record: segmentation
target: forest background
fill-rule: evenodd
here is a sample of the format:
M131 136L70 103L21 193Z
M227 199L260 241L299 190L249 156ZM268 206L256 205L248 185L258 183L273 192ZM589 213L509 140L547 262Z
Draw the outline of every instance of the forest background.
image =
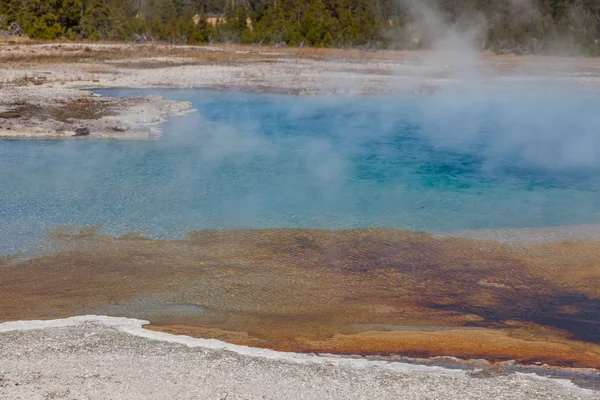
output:
M119 41L160 41L185 44L214 43L233 43L304 47L356 47L374 49L424 49L452 45L439 39L457 34L468 36L472 45L481 50L487 49L500 53L548 53L600 55L600 0L433 0L428 2L393 0L0 0L0 29L9 34L23 34L35 39L96 40Z

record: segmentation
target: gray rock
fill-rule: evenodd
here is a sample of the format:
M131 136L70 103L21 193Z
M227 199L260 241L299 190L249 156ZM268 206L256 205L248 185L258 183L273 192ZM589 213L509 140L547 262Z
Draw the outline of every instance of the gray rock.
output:
M90 133L89 128L85 127L78 127L80 128L76 128L74 132L75 132L74 136L88 136Z

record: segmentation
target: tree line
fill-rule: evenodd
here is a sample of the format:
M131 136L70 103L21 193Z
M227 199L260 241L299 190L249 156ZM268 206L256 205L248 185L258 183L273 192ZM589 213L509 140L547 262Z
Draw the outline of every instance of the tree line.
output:
M250 44L327 47L359 47L405 49L430 48L444 34L447 27L454 27L454 33L481 21L475 43L481 48L500 52L537 53L574 50L594 55L600 54L600 0L432 0L425 5L424 0L414 0L412 4L399 0L0 0L0 29L16 26L31 38L45 39L98 40L125 41L146 39L186 44L229 42ZM426 13L435 13L435 19L428 21Z

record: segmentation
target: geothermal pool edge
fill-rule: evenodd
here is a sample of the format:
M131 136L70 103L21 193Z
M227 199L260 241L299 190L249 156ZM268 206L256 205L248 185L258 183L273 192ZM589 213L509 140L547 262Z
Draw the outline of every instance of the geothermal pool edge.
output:
M39 321L15 321L0 324L0 359L4 360L0 368L0 395L11 400L20 395L85 394L91 398L141 398L150 389L153 398L160 399L175 395L196 393L200 398L260 398L298 399L303 398L361 398L367 394L381 398L398 398L400 394L414 398L428 398L432 395L440 395L453 399L484 399L493 394L497 399L600 399L600 393L578 387L565 379L551 379L529 374L517 373L504 376L474 377L469 372L429 366L342 357L285 353L228 344L220 341L197 339L144 330L144 320L101 316L79 316L63 319ZM45 354L43 361L36 357ZM134 380L142 375L142 382ZM322 382L311 383L312 378Z

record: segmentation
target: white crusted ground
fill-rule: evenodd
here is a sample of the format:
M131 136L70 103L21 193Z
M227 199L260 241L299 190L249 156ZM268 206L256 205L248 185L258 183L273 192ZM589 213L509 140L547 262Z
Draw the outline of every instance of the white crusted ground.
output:
M599 393L575 387L569 383L520 374L487 378L473 378L466 372L397 363L282 353L230 345L219 341L195 339L144 330L141 326L145 321L121 318L89 316L49 321L23 321L0 324L0 399L278 399L506 399L600 399Z
M161 135L161 124L169 117L179 115L191 110L191 103L183 101L175 101L156 96L147 96L132 98L110 98L96 95L90 91L46 86L0 86L0 112L14 111L22 107L40 107L39 115L24 115L18 118L3 118L0 113L0 138L49 138L62 139L74 137L78 128L85 128L90 132L88 137L118 139L146 139ZM99 104L108 109L107 115L92 119L73 119L66 121L60 121L48 115L48 107L64 107L69 104L75 104L80 101Z
M599 59L499 56L483 55L472 52L361 52L337 52L329 57L325 54L316 59L301 56L302 48L295 54L276 53L271 49L239 50L235 47L68 43L29 44L0 42L0 112L14 111L18 104L49 105L89 97L89 92L75 90L82 88L208 88L270 91L303 94L430 93L450 87L498 87L508 82L519 83L526 81L532 84L563 83L596 91L600 89L600 63ZM152 137L160 133L160 128L148 125L148 118L160 120L189 108L189 103L152 100L134 102L120 99L112 109L117 115L101 118L61 122L51 118L0 118L0 137L21 137L66 138L74 135L76 128L89 128L90 137L136 139ZM243 58L252 52L253 58Z

